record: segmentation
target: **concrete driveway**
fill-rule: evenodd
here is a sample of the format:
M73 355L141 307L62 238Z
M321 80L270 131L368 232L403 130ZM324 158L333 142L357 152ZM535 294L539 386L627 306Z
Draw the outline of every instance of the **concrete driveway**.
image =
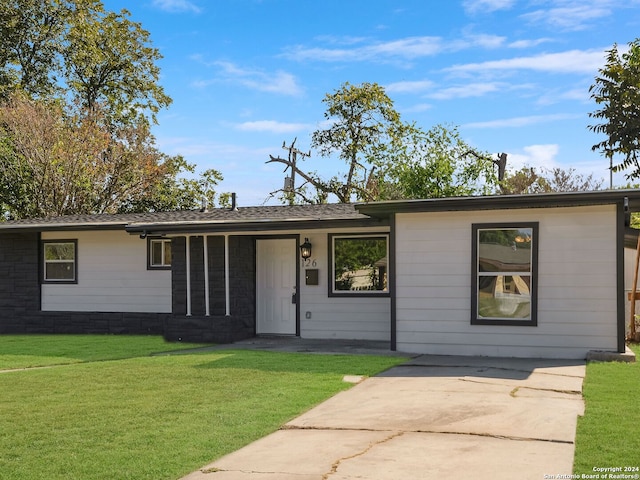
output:
M187 476L183 480L344 480L363 479L374 480L472 478L479 480L520 479L542 480L546 475L571 474L577 417L583 414L582 385L585 372L584 361L505 359L477 357L421 356L378 376L366 379L348 391L342 392L285 425L282 429L210 464Z

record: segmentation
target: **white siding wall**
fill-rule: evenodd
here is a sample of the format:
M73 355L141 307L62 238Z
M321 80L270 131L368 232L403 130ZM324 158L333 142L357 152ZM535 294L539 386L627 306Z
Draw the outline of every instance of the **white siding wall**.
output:
M396 222L397 254L397 347L399 351L435 354L570 358L583 358L590 349L615 350L617 345L616 260L615 206L586 207L492 211L398 214ZM470 315L472 262L471 249L472 223L525 222L539 222L538 306L538 327L470 325Z
M42 234L42 239L77 239L78 283L69 285L42 284L42 310L48 311L138 312L170 313L172 309L171 302L171 272L167 270L147 270L147 242L137 236L133 236L121 231L97 231L93 232L47 232Z
M306 267L301 263L300 294L300 322L302 338L351 339L359 339L389 341L390 337L390 298L355 297L339 298L328 296L328 281L330 273L328 262L328 233L345 233L352 234L372 232L389 232L387 227L369 229L326 230L300 231L301 243L307 236L313 246L311 262L316 261L316 266ZM305 268L317 268L319 272L319 286L309 286L305 284ZM306 318L307 311L311 313L311 319Z

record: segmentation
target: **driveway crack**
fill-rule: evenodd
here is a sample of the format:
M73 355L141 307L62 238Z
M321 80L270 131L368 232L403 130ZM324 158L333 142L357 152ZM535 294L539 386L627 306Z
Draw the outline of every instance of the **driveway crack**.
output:
M370 443L366 448L361 451L354 454L337 459L332 465L330 471L326 473L322 476L322 480L328 480L332 475L336 474L338 469L343 462L365 455L369 451L376 446L383 444L400 436L407 432L399 431L401 432L395 432L380 440Z

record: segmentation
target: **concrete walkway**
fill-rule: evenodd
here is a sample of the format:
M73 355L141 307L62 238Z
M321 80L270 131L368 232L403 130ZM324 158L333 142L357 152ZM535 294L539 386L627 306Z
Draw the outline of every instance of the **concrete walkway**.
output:
M374 378L368 378L352 388L335 396L285 425L282 429L216 461L187 476L183 480L377 480L460 479L465 478L498 480L502 479L541 480L547 475L571 474L577 417L583 413L582 384L585 372L584 362L572 360L564 361L473 357L419 356Z

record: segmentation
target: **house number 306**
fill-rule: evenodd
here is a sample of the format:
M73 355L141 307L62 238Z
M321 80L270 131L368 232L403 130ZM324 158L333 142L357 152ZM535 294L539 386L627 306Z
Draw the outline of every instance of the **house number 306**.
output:
M315 267L317 266L317 262L316 259L315 259L308 258L303 260L304 267Z

